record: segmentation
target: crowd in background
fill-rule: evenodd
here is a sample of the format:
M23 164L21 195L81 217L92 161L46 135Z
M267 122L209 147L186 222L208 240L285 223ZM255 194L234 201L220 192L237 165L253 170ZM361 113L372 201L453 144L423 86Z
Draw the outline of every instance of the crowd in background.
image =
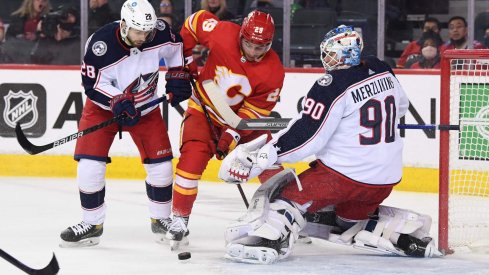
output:
M79 1L61 1L62 6L53 6L54 0L23 0L20 6L9 14L9 18L0 18L0 63L9 63L58 64L71 65L80 64L80 20ZM445 25L448 31L448 38L444 42L441 35L442 25L438 19L432 16L425 15L425 19L421 26L421 34L419 38L406 44L401 54L389 63L392 67L403 68L440 68L440 53L447 49L463 49L467 48L480 49L489 47L489 24L484 27L483 41L474 40L470 48L467 44L468 24L463 16L452 16ZM194 4L193 10L204 9L213 13L221 20L230 20L239 24L242 19L242 14L246 14L249 9L261 9L268 11L278 8L283 9L283 1L267 0L252 0L239 2L248 2L247 10L241 9L230 11L227 0L201 0ZM110 5L109 0L87 0L89 8L88 17L88 29L89 35L107 23L119 20L119 10L114 4ZM159 17L169 23L175 31L179 31L185 19L182 10L175 7L175 1L169 0L152 0L151 3L155 6ZM340 0L296 0L291 7L292 17L297 10L304 9L333 9L339 14L347 8L345 3ZM199 65L203 65L208 51L203 47L198 45L194 50L194 56ZM272 46L281 54L280 34ZM281 18L276 18L277 34L281 32ZM370 32L364 31L362 35L367 36ZM385 10L387 14L393 8ZM363 38L368 42L368 36ZM164 66L163 60L160 64ZM311 35L315 35L311 30ZM274 17L278 16L272 13Z

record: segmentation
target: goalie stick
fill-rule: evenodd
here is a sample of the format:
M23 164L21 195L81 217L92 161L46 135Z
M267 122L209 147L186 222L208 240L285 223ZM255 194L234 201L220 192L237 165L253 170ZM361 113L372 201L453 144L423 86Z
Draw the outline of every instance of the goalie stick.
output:
M83 136L108 126L117 121L127 116L124 113L120 115L98 124L70 135L47 144L38 146L33 144L28 140L19 123L17 123L15 129L17 140L18 142L25 151L30 154L33 155L43 152L71 141L75 140ZM138 112L144 110L158 104L165 100L167 100L166 96L162 96L137 108Z
M0 250L0 256L15 266L28 274L34 275L50 275L57 274L59 270L60 269L56 258L54 252L51 260L47 266L41 269L34 269L27 266L1 249Z

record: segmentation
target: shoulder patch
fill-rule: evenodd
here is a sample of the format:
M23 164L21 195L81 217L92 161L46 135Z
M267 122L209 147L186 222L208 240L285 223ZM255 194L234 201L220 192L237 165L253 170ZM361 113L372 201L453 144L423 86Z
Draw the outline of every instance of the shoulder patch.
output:
M163 31L166 27L165 22L163 20L159 19L158 19L156 23L156 29L160 30L158 31Z
M322 76L317 80L318 85L323 86L327 86L331 84L333 80L333 78L330 74L326 74Z
M97 56L101 56L105 54L107 51L107 44L103 41L98 41L93 44L92 49L93 53Z

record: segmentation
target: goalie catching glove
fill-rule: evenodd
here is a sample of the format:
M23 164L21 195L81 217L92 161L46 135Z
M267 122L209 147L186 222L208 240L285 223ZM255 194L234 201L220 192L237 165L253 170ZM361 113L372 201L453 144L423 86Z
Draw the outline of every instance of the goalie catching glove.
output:
M245 182L261 174L266 169L272 166L277 160L277 152L274 146L270 143L265 144L267 139L267 135L261 135L261 136L247 143L239 145L228 155L224 159L222 163L218 174L219 178L227 182Z
M114 96L110 101L110 107L115 117L123 114L127 115L125 117L117 121L120 126L128 126L128 127L136 125L139 121L140 117L140 112L136 109L133 96L128 93L118 95Z
M168 68L169 69L165 76L166 84L165 88L168 95L168 100L171 106L176 106L181 102L188 99L192 95L192 90L190 82L191 77L189 72L181 67Z

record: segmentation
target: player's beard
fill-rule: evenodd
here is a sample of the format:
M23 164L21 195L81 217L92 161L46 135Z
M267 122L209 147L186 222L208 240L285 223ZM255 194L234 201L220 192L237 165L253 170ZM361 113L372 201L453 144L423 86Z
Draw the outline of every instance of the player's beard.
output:
M129 38L130 37L126 37L127 41L130 45L130 46L135 47L141 47L142 45L145 41L141 41L141 40L138 41L134 41Z
M246 60L246 61L251 62L260 62L263 58L265 56L266 52L261 55L257 56L250 56L246 54L247 53L243 51L243 55Z

